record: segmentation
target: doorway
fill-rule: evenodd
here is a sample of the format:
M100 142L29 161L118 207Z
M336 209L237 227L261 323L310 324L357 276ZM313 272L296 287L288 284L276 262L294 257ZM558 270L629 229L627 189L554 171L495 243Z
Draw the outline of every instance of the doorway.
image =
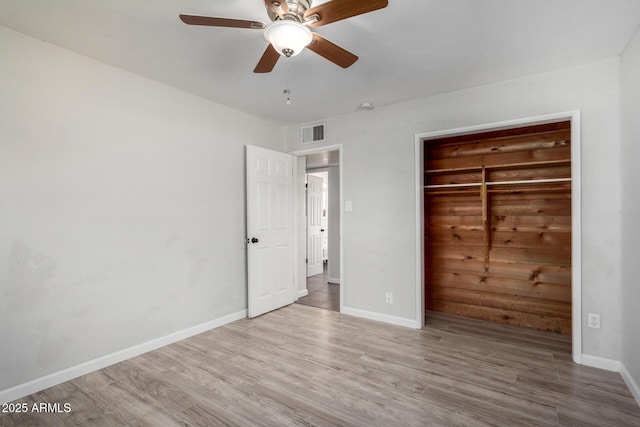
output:
M342 298L341 269L342 260L341 239L341 200L340 145L328 148L295 152L297 169L295 176L297 187L295 198L297 226L297 278L298 282L297 303L340 312Z

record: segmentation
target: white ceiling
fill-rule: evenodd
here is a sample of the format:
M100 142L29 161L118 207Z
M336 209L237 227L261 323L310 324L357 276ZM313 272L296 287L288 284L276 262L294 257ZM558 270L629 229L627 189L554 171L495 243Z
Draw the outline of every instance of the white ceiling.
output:
M390 0L387 8L318 28L315 31L359 56L360 60L348 69L342 69L308 50L290 59L281 58L271 74L256 74L252 71L267 45L260 30L187 26L178 20L179 13L267 21L264 0L0 0L0 25L32 36L81 54L280 124L304 123L354 111L365 101L379 106L435 94L601 60L619 55L640 23L640 0ZM285 105L284 88L292 91L292 106Z

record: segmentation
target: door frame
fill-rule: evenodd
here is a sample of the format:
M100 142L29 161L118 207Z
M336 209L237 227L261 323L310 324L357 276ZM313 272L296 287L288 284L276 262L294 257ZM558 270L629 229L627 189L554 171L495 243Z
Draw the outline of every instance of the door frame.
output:
M415 134L415 181L416 203L416 299L417 323L423 327L425 320L425 299L424 278L425 274L424 255L424 200L423 145L424 141L437 138L463 135L467 134L568 120L571 122L571 157L572 187L571 191L572 225L572 280L572 358L575 363L582 364L582 306L581 302L582 290L581 270L582 272L581 238L581 117L580 110L569 111L478 125Z
M293 155L295 158L311 154L332 151L338 151L339 165L339 210L340 214L339 219L339 247L340 253L339 257L340 261L340 312L343 312L344 300L344 290L346 284L344 278L345 262L343 241L344 193L343 189L344 169L343 147L342 144L329 145L287 152L287 154ZM294 289L299 289L299 264L298 260L299 248L296 247L299 240L298 216L294 210L294 283ZM296 160L293 162L294 186L293 190L294 192L293 209L296 210L299 203L298 196L299 192L297 187L298 183L297 177L299 173Z

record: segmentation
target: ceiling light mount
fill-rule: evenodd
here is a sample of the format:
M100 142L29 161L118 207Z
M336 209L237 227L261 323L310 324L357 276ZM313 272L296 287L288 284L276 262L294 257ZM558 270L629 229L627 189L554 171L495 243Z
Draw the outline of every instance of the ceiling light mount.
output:
M299 22L304 22L304 15L311 5L311 1L307 0L289 0L287 1L283 0L279 2L270 2L267 5L267 11L269 18L273 21L280 19L280 20L287 19L294 19ZM269 4L274 7L269 9ZM282 7L283 2L286 8Z

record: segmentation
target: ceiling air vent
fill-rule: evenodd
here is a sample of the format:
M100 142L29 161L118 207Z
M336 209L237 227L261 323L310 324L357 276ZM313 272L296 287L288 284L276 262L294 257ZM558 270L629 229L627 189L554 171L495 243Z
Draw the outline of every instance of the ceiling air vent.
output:
M305 144L321 142L325 140L325 124L318 124L301 128L301 140L302 144Z

